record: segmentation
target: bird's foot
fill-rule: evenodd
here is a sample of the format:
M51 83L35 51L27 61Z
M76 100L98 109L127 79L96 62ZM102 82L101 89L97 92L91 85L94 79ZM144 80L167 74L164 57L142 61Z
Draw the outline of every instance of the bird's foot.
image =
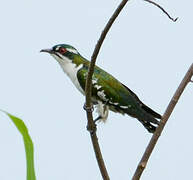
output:
M94 123L99 122L102 118L102 116L98 116L94 121Z
M85 111L89 112L93 112L94 110L94 108L92 104L89 108L86 104L86 102L83 107Z

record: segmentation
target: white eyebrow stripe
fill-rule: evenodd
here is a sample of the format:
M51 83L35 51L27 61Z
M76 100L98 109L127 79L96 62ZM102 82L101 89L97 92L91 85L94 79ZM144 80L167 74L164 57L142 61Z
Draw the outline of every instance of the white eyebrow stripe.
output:
M78 51L74 49L68 48L66 48L66 50L75 54L78 54Z
M57 46L56 49L57 52L61 46Z

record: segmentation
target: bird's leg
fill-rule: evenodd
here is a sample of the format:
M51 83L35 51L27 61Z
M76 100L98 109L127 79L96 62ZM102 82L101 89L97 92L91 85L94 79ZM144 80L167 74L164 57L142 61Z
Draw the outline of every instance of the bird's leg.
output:
M92 136L96 131L96 125L94 120L94 124L91 124L91 126L88 122L86 129L87 127L87 129L91 134ZM92 107L88 107L86 104L86 102L83 107L85 111L90 112L92 113L94 109L93 105L90 106Z
M88 112L93 112L94 110L93 105L90 106L92 107L87 107L86 102L83 107L84 110Z
M101 121L105 122L108 116L109 109L107 105L106 106L107 101L104 105L104 103L100 101L98 101L98 103L96 107L97 107L97 111L99 115L94 121L94 122Z

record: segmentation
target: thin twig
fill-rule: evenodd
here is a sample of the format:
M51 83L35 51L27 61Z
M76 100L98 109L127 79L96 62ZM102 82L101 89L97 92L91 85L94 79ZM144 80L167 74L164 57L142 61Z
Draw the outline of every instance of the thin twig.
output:
M180 97L188 83L191 81L191 77L193 76L193 64L192 64L184 77L176 91L169 104L160 122L160 124L157 128L150 141L140 161L132 179L133 180L139 180L147 164L149 158L162 132L164 127L168 120Z
M150 0L143 0L145 1L152 4L156 6L164 12L168 17L170 19L174 22L176 22L178 18L178 17L174 19L175 18L172 18L166 10L158 4Z
M122 1L117 8L109 20L101 34L101 35L95 47L94 51L92 55L87 78L85 87L86 101L84 108L85 107L87 114L87 119L88 121L87 128L90 133L91 138L96 157L101 174L104 180L108 180L110 179L104 163L98 142L98 140L96 134L96 124L94 123L92 114L91 110L92 108L91 95L92 85L91 87L92 81L92 77L94 70L95 63L101 46L107 34L113 23L123 8L127 2L129 0L122 0Z

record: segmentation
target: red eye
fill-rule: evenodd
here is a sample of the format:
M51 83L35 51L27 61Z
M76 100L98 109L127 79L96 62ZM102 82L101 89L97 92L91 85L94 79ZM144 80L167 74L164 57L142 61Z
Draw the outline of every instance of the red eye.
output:
M59 50L60 53L63 54L67 52L68 51L64 48L62 46Z

